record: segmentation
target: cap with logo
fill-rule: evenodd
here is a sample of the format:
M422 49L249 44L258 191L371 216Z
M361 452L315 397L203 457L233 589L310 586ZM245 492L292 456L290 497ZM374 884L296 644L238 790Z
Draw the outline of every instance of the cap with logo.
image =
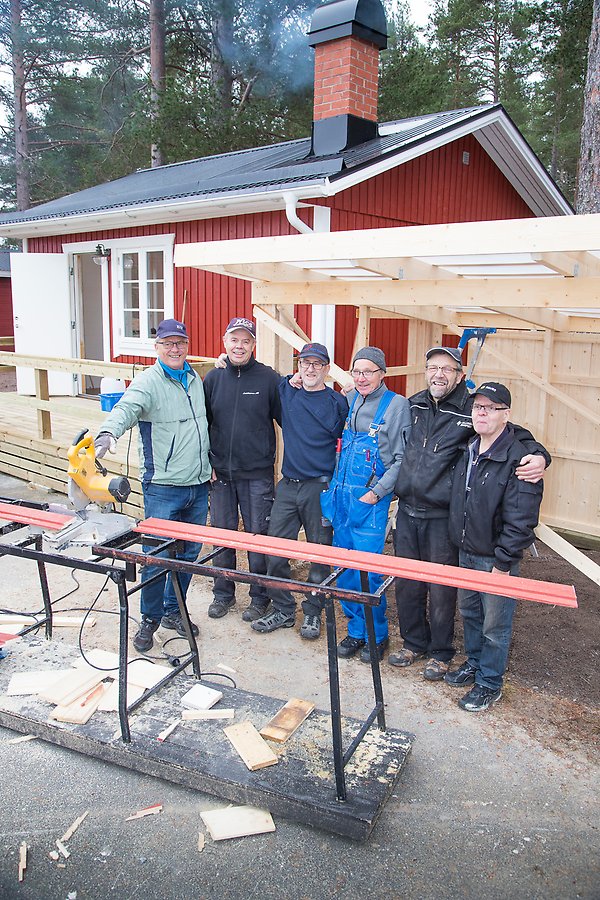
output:
M183 322L173 319L166 319L159 323L155 336L157 340L169 337L177 336L183 339L188 339L186 327Z
M309 357L314 357L328 364L330 363L330 359L327 348L322 344L314 342L311 342L304 345L298 356L299 359L303 359Z
M256 328L254 322L244 317L234 317L229 323L226 328L225 333L226 334L238 329L245 329L255 340L256 336Z
M486 397L498 404L511 408L512 400L509 389L504 385L500 383L489 382L483 384L474 391L474 396L481 395Z
M461 351L457 348L438 346L429 349L425 354L427 361L433 355L439 353L444 353L450 356L457 363L462 366L462 360Z

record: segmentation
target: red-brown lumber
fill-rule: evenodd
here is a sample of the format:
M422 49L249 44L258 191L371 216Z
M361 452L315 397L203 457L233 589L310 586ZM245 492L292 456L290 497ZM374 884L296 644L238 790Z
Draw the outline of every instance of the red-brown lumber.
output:
M22 524L35 526L50 530L59 530L72 520L73 516L55 513L44 510L40 510L15 504L0 503L0 519Z
M421 561L306 542L302 542L256 534L150 518L140 522L134 530L144 534L188 541L319 563L335 567L342 567L425 582L442 584L465 589L486 591L498 595L573 608L578 607L574 586L485 572Z

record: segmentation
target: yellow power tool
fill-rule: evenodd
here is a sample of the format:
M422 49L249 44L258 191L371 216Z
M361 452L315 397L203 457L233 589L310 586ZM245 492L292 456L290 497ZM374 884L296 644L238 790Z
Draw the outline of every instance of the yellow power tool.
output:
M69 485L69 497L77 510L82 509L91 502L102 504L126 501L131 491L131 486L127 478L123 476L111 476L96 458L94 440L87 429L83 429L75 438L67 453L69 464L67 474L70 480ZM81 495L71 489L71 482L79 488Z

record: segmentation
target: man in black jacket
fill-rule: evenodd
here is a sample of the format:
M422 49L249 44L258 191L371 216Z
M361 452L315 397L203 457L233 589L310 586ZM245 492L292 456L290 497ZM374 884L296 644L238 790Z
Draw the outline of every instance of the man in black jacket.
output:
M274 466L276 443L273 421L281 422L281 415L278 388L280 377L273 369L256 361L253 355L255 344L255 325L251 320L237 316L228 324L223 340L226 353L225 367L212 369L204 378L204 385L210 442L210 459L213 469L210 496L210 520L212 526L237 530L240 513L245 531L261 534L267 533L274 492ZM221 577L215 579L213 591L214 599L208 610L209 618L222 618L235 603L235 583ZM251 602L242 615L243 620L253 621L263 616L269 603L264 586L250 585ZM248 552L249 571L258 574L267 574L267 561L263 554ZM234 549L224 549L215 559L215 565L227 568L236 568L236 554Z
M475 393L472 406L473 423L476 435L469 443L454 471L449 523L451 541L459 548L459 562L462 567L488 572L517 575L523 550L533 542L543 490L543 483L531 484L517 479L515 471L526 450L508 421L511 404L510 390L500 383L489 382L480 386ZM475 683L474 687L458 701L460 707L468 711L482 711L500 699L512 632L512 622L516 604L514 599L480 590L462 589L458 592L459 610L463 618L466 661L456 670L445 675L445 682L459 687Z
M458 565L458 551L449 539L448 520L453 470L468 441L474 434L471 414L472 398L465 384L460 350L447 347L434 347L427 351L425 369L427 388L410 398L412 424L395 488L399 500L395 534L395 552L397 556L450 565ZM403 647L388 657L391 666L405 667L422 658L429 657L423 673L425 680L440 681L445 677L455 650L453 646L456 588L398 578L396 582L396 597ZM515 426L516 434L527 450L516 470L516 478L535 483L542 477L550 456L527 430ZM429 619L426 613L429 592Z

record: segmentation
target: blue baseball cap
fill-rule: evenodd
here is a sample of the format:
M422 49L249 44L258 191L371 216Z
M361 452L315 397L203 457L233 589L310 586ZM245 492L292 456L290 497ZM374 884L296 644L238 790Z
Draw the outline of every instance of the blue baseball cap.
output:
M188 336L185 324L175 319L166 319L159 324L156 333L156 340L176 336L186 339L188 339Z
M329 364L330 360L327 348L322 344L314 342L311 342L304 345L298 356L299 359L310 357L315 357L321 360L327 364Z

